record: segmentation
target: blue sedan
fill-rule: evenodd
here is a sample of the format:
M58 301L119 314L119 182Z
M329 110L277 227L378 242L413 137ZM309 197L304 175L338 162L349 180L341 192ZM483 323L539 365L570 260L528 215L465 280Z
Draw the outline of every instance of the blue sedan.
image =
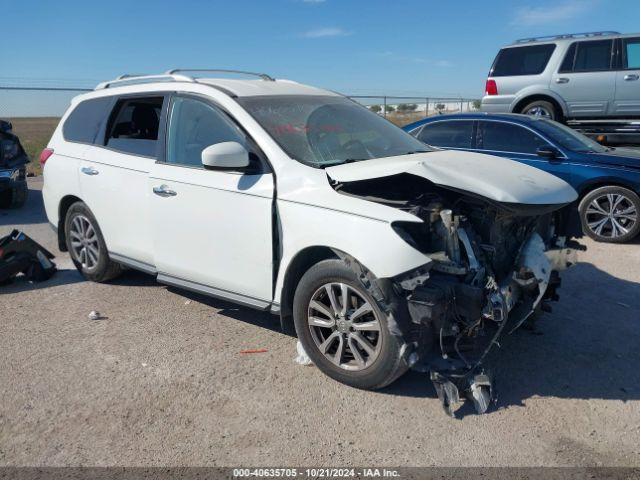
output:
M407 125L404 129L428 145L445 149L454 149L478 152L505 157L542 169L567 181L580 194L578 207L584 233L597 241L620 243L627 242L636 236L640 230L638 214L640 210L640 152L630 149L605 147L585 136L559 123L540 117L510 114L493 114L479 113L435 116Z

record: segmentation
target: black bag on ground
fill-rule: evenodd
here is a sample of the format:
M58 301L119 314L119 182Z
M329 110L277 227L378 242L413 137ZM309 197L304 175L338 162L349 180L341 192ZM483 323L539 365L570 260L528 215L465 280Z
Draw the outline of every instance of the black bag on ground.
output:
M4 237L0 238L0 284L8 283L14 277L22 272L30 281L43 281L48 279L56 272L56 266L51 260L55 256L21 231L13 230L10 234Z

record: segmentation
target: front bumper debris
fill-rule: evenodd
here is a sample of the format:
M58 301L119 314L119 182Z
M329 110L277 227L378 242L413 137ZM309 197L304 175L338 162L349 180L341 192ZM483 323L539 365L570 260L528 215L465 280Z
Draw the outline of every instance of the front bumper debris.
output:
M511 273L498 284L493 281L483 284L472 285L433 277L415 288L408 297L408 308L412 321L439 337L439 349L423 347L423 353L414 365L415 369L430 373L430 378L447 415L453 416L455 407L465 397L473 402L477 413L484 414L497 397L492 379L483 366L483 361L505 331L512 332L519 328L536 310L551 311L546 302L558 300L556 289L560 286L559 272L577 262L577 251L581 246L576 244L566 245L563 239L549 249L539 234L534 232L522 246ZM495 330L487 336L481 324ZM481 328L482 332L478 333L474 328Z
M13 277L22 272L30 281L43 281L48 279L56 272L56 265L51 261L54 257L50 252L22 232L14 229L10 234L0 239L0 284L9 283Z

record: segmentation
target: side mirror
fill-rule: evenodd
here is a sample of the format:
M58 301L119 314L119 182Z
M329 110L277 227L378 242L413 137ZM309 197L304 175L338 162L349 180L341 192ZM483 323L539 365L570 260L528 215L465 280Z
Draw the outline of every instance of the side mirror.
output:
M241 169L249 166L249 153L244 146L237 142L222 142L206 147L202 152L201 157L202 163L205 168L216 169Z
M561 154L559 150L554 147L550 146L543 146L539 148L538 148L536 152L538 156L549 159L554 159L558 158Z

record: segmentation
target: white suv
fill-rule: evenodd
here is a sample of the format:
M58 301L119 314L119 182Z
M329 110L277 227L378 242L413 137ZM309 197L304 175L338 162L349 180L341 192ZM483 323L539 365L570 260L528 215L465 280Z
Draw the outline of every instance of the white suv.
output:
M310 357L322 371L341 382L361 388L383 388L417 362L430 369L437 387L478 376L486 349L478 344L500 334L508 322L517 326L546 299L554 299L558 270L564 267L572 251L566 247L562 207L577 199L575 191L564 181L537 169L497 157L454 151L433 151L399 128L347 98L331 92L262 75L257 80L197 78L173 70L165 75L118 78L74 99L43 154L45 183L43 192L47 215L58 236L60 248L69 252L78 270L88 279L101 282L115 278L126 266L156 275L158 281L279 314L285 331L294 331ZM458 355L463 346L477 350Z

